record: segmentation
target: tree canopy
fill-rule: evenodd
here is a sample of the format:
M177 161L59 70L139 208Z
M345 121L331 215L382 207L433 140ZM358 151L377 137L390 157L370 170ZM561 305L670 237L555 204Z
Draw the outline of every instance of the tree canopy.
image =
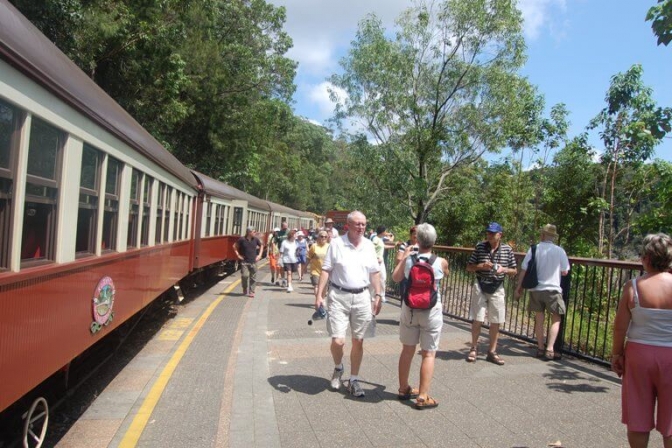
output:
M522 251L538 238L539 227L548 222L558 225L560 241L571 255L624 258L638 256L634 248L645 233L672 230L672 163L651 159L655 147L669 134L672 108L654 103L653 91L642 83L642 65L614 75L606 89L604 107L579 135L569 135L571 112L561 103L546 108L543 94L518 72L526 60L521 15L511 0L418 0L398 18L395 30L386 30L374 14L362 18L353 44L341 62L342 70L330 77L338 106L334 121L339 127L333 131L292 113L296 62L285 56L293 43L285 28L285 9L258 0L11 0L35 25L186 165L262 198L300 209L322 213L335 209L364 211L372 225L384 224L404 238L410 224L429 221L436 226L441 244L474 246L488 221L502 222L507 240ZM671 0L660 0L647 15L661 44L669 44ZM594 147L586 134L593 129L599 133L602 145Z
M525 45L521 32L521 14L510 1L450 0L441 2L418 2L397 20L398 32L391 38L375 15L369 15L362 21L349 53L341 62L343 73L333 75L330 80L337 89L331 91L337 106L337 119L350 127L351 132L361 132L373 140L370 163L379 165L379 188L391 194L396 202L400 202L416 223L426 220L430 212L454 187L448 177L460 167L474 163L486 152L498 152L508 141L515 142L526 134L525 124L536 111L534 89L516 72L523 65ZM345 97L337 97L338 88L346 93Z

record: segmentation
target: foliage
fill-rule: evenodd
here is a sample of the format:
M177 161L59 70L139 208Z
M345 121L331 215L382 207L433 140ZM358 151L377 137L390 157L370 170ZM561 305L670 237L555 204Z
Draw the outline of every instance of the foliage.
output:
M647 11L646 20L652 22L651 26L654 33L658 38L657 43L659 45L663 44L667 46L672 40L672 0L658 0L658 5L653 6Z
M645 207L643 207L636 222L636 231L641 235L652 233L664 232L669 234L672 230L672 163L659 160L652 165L653 175L653 179L648 183L646 193L651 202Z
M658 107L652 97L653 91L642 83L643 68L639 65L634 65L626 72L613 76L605 98L607 105L590 123L589 129L600 128L600 136L604 144L604 150L602 157L604 172L599 190L599 197L608 204L608 208L602 210L600 216L598 250L608 257L612 258L614 241L617 236L615 226L615 213L617 189L617 180L624 164L629 164L643 162L649 159L653 153L655 147L671 129L672 115L672 108Z
M295 88L293 80L297 64L283 56L293 43L284 30L285 10L259 0L47 0L40 2L14 0L15 5L95 81L142 125L188 166L244 189L256 190L262 181L261 157L272 149L282 131L290 126L292 115L288 105Z
M284 30L285 10L261 0L11 0L14 4L73 60L185 164L257 196L298 209L322 213L334 209L361 209L372 225L385 224L406 240L409 226L422 220L436 225L440 244L472 247L483 238L483 226L494 219L505 226L505 239L522 251L538 238L538 228L547 222L558 225L561 245L573 256L632 258L642 234L672 229L672 167L665 162L648 163L654 148L670 130L672 110L655 104L651 90L642 84L642 66L614 76L605 96L606 106L588 126L599 131L604 149L591 148L586 135L567 136L569 113L563 104L554 105L546 117L543 97L517 71L525 60L520 14L508 0L419 1L399 17L396 36L385 31L376 16L365 16L348 55L342 60L343 74L333 76L333 98L340 100L336 120L347 134L337 138L328 130L293 114L291 107L296 63L285 56L293 42ZM485 155L509 148L510 156L496 162L486 162ZM665 0L655 8L664 17L670 1Z
M599 166L592 161L594 154L587 144L587 136L583 134L573 139L554 156L553 163L547 174L547 188L542 208L549 217L549 221L556 225L560 234L559 243L564 246L568 253L577 256L591 256L596 254L595 248L597 243L597 226L600 207L595 204L595 180L599 173Z
M342 126L349 119L355 120L360 129L376 142L372 156L382 170L378 188L403 207L416 223L427 220L431 210L451 192L448 178L460 167L474 163L486 151L498 151L505 143L520 138L524 120L529 120L530 104L535 102L531 87L515 73L524 61L524 43L521 32L521 16L510 1L447 0L439 3L420 1L401 15L397 22L399 30L395 38L389 38L376 15L369 15L362 21L349 53L341 62L343 74L330 77L333 85L345 92L346 97L339 97L335 88L331 98L337 102L337 119Z

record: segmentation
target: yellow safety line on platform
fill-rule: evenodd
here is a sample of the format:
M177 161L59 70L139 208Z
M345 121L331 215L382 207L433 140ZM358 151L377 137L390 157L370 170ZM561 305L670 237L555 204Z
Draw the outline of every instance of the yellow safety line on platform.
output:
M191 329L169 361L145 399L119 446L122 448L132 448L136 446L142 433L144 430L151 415L175 369L176 368L192 342L202 327L214 310L227 294L231 292L242 281L239 279L228 286L206 310Z

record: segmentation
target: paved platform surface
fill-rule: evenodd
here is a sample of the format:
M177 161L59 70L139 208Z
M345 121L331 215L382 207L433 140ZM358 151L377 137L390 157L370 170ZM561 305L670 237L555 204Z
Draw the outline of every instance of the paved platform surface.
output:
M312 288L308 282L296 283L293 294L271 284L268 269L264 266L259 273L260 282L255 299L242 296L238 275L230 276L196 299L179 307L179 312L106 389L60 442L58 447L237 447L394 447L411 446L476 448L481 447L627 447L624 425L620 423L620 381L604 368L571 359L549 362L534 359L532 346L503 336L498 350L507 363L502 367L486 362L482 355L475 364L464 361L470 342L469 325L446 317L431 392L440 404L438 408L420 411L397 399L398 324L399 302L391 298L377 318L377 337L366 341L364 359L360 373L367 396L362 399L352 398L343 391L333 392L328 389L333 364L324 320L308 325L312 310ZM416 356L411 373L412 384L417 385L420 359ZM663 446L658 433L652 433L650 446ZM349 342L346 346L345 380L349 372Z

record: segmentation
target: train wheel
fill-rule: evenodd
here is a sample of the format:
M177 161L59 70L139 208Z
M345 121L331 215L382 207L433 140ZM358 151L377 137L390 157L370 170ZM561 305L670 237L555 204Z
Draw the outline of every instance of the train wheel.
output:
M46 435L49 417L48 405L46 399L39 397L33 403L27 413L23 415L25 421L23 431L23 448L37 448L41 447Z

